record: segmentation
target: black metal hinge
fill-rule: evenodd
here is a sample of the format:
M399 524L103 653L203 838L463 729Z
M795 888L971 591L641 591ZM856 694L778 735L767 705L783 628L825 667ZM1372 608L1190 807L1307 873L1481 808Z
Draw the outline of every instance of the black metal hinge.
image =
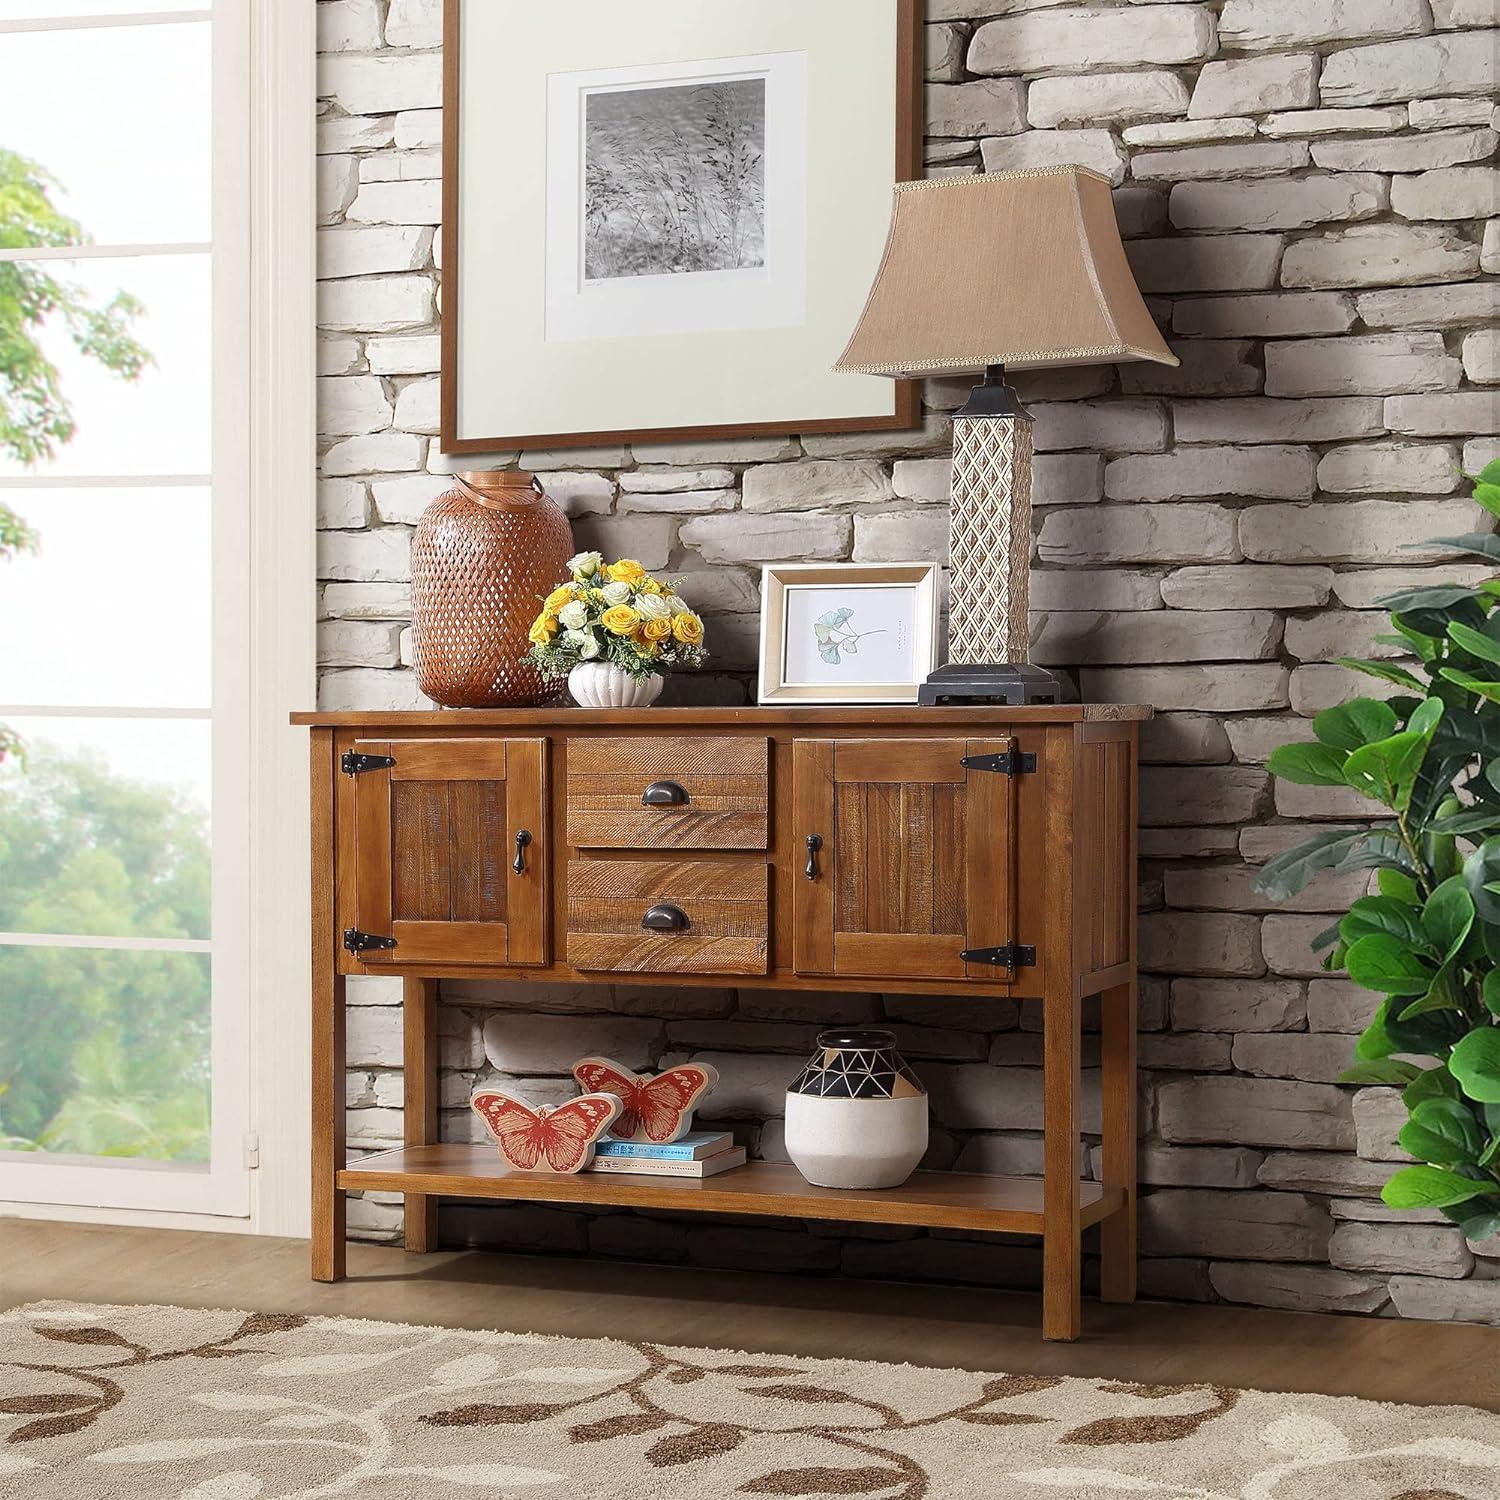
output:
M1036 951L1035 946L1012 944L997 947L963 950L959 956L965 963L982 964L1005 968L1012 971L1020 967L1034 967L1036 962Z
M341 758L341 767L343 774L353 777L365 772L393 767L396 763L394 756L375 755L351 751L346 751Z
M343 932L343 946L352 954L357 954L372 950L386 950L395 948L397 944L395 937L381 936L351 928Z
M1038 766L1036 753L1008 751L998 754L969 756L962 758L961 763L965 768L988 771L1011 776L1018 774L1034 773Z

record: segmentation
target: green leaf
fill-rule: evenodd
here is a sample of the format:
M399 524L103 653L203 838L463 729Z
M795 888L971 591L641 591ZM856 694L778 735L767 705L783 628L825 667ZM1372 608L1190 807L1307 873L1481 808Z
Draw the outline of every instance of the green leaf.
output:
M1462 876L1456 875L1443 881L1426 901L1421 914L1421 925L1424 935L1445 961L1454 957L1469 934L1475 919L1475 905Z
M1389 933L1410 947L1422 947L1426 941L1422 925L1420 906L1382 895L1358 898L1338 925L1340 935L1347 944L1374 933Z
M1425 1100L1442 1099L1459 1100L1462 1094L1457 1082L1445 1066L1438 1066L1424 1071L1406 1087L1403 1093L1403 1102L1409 1111Z
M1500 1029L1486 1025L1475 1029L1455 1045L1448 1060L1449 1068L1469 1098L1486 1104L1500 1104Z
M1372 1086L1390 1085L1404 1088L1418 1070L1413 1064L1394 1058L1383 1058L1357 1064L1339 1074L1339 1083Z
M1423 1162L1452 1166L1475 1164L1487 1145L1486 1138L1472 1112L1465 1104L1449 1099L1444 1098L1423 1100L1412 1110L1410 1119L1398 1134L1398 1141L1404 1151Z
M1388 998L1382 1000L1375 1015L1356 1043L1355 1056L1358 1061L1365 1062L1374 1061L1389 1057L1399 1049L1387 1032L1385 1024L1391 1002Z
M1407 1023L1421 1017L1444 1011L1459 1012L1460 1005L1445 977L1447 970L1440 972L1429 991L1403 1008L1396 1019L1398 1023Z
M1500 561L1500 538L1490 533L1467 533L1459 536L1431 538L1427 542L1406 544L1410 547L1446 546L1462 552L1484 557L1491 560Z
M1500 898L1489 887L1500 878L1500 837L1486 840L1465 859L1463 867L1463 877L1472 899L1479 919L1490 926L1500 925Z
M1298 743L1279 747L1272 752L1267 764L1270 772L1281 779L1303 785L1345 785L1344 768L1346 753L1323 743Z
M1489 702L1500 703L1500 683L1478 678L1471 673L1449 666L1440 667L1440 676Z
M1344 766L1344 778L1348 785L1387 806L1402 812L1409 801L1414 782L1429 743L1429 734L1413 731L1406 731L1351 752Z
M1500 486L1500 457L1489 461L1480 472L1476 481L1481 484Z
M1427 694L1425 685L1408 670L1386 662L1352 658L1337 658L1336 663L1348 668L1409 689L1424 698Z
M1396 731L1398 721L1395 713L1386 703L1376 699L1361 697L1318 713L1313 720L1314 734L1324 744L1347 752L1388 737Z
M1363 987L1386 994L1414 996L1427 994L1435 975L1435 969L1425 962L1405 943L1389 933L1375 933L1363 937L1349 946L1345 967L1351 979Z
M1407 614L1444 611L1462 602L1477 599L1480 591L1468 586L1454 584L1412 588L1381 597L1374 601L1376 605L1394 614Z
M1459 836L1482 831L1492 827L1500 827L1500 808L1491 806L1471 809L1446 817L1436 819L1427 825L1427 832Z
M1382 1192L1382 1199L1388 1207L1397 1209L1440 1208L1464 1203L1494 1190L1494 1184L1487 1186L1444 1168L1424 1165L1404 1168L1393 1175L1387 1182Z
M1484 977L1481 992L1483 1001L1486 1007L1492 1014L1500 1015L1500 969L1491 969Z
M1429 734L1434 731L1446 710L1446 706L1440 698L1428 696L1410 715L1407 724L1407 729L1413 733Z
M1500 1205L1493 1209L1489 1209L1463 1220L1460 1227L1466 1239L1477 1244L1500 1232Z
M1421 899L1416 882L1408 875L1394 869L1382 868L1377 873L1377 887L1381 895L1389 897L1412 906L1420 906Z
M1492 663L1500 664L1500 645L1480 631L1460 622L1454 622L1448 626L1448 636L1456 644L1471 655Z
M1473 491L1472 498L1492 515L1500 516L1500 485L1481 483Z
M1367 828L1326 830L1268 861L1254 882L1254 890L1272 900L1281 901L1298 894L1317 873L1336 866L1363 843L1371 831Z

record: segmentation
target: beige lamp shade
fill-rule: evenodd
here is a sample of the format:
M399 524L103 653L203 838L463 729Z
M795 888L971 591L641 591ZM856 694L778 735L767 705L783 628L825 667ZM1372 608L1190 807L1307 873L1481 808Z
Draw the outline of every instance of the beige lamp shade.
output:
M888 242L862 317L836 369L842 372L903 378L964 374L998 364L1015 369L1142 360L1177 366L1141 299L1121 242L1107 178L1081 167L1060 167L898 184Z

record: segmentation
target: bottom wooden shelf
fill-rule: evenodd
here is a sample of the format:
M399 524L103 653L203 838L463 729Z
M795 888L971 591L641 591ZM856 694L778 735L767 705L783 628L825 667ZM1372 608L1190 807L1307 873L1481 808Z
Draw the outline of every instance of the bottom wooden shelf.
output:
M825 1189L808 1184L792 1165L754 1162L706 1180L584 1172L575 1176L515 1172L505 1166L492 1146L452 1144L401 1148L371 1156L337 1173L338 1188L475 1198L534 1201L906 1225L1041 1235L1043 1231L1043 1185L1040 1179L919 1170L898 1188L874 1190ZM1085 1181L1080 1185L1083 1226L1097 1223L1123 1206L1124 1191Z

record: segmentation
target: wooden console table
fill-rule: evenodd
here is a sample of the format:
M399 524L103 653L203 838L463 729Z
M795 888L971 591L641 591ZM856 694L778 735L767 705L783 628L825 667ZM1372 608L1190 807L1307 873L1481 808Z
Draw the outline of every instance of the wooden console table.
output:
M337 1281L345 1271L345 1192L377 1189L405 1194L405 1247L433 1250L437 1196L542 1201L1040 1234L1044 1240L1044 1336L1079 1336L1081 1233L1100 1225L1102 1298L1128 1302L1135 1294L1136 730L1150 709L1110 705L1020 708L530 710L296 714L311 730L313 873L313 1277ZM741 977L758 987L1040 998L1044 1007L1045 1179L919 1171L899 1189L845 1192L808 1186L791 1166L758 1162L708 1180L510 1173L491 1148L437 1143L436 980L450 976L596 982L620 973L713 987ZM396 973L404 978L404 1148L345 1162L345 976ZM1101 995L1103 1182L1079 1182L1081 999Z

